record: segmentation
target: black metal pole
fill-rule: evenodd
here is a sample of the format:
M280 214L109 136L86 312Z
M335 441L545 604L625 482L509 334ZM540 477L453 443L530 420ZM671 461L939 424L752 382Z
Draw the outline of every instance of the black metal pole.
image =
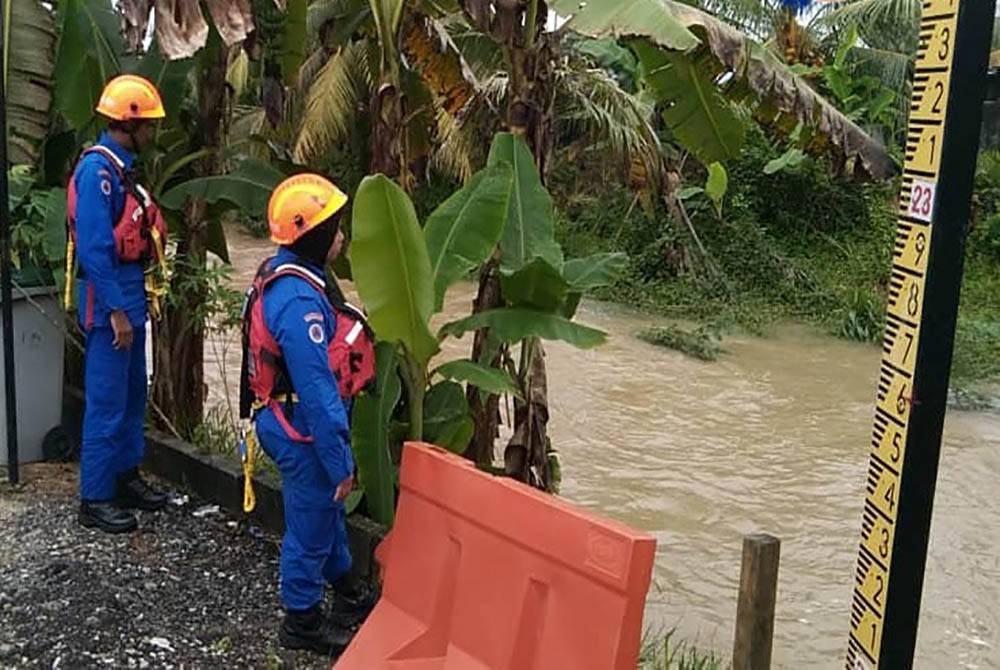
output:
M979 146L995 0L923 0L919 46L915 68L896 240L894 245L882 363L880 370L851 617L846 670L907 670L913 667L956 328L967 233Z
M8 174L6 84L6 62L0 75L0 302L2 302L2 328L5 400L8 456L8 478L11 484L17 484L19 480L19 466L17 436L17 407L15 391L15 371L13 329L11 247L11 235L10 214L8 204ZM5 53L4 35L5 37L4 12L0 11L0 54Z

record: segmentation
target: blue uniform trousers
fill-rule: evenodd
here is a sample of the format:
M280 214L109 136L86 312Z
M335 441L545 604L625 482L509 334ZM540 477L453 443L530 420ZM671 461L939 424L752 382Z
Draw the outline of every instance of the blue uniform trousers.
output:
M87 501L108 501L116 496L116 477L141 463L145 447L144 424L147 390L145 347L146 332L143 327L134 327L134 339L130 349L120 350L113 347L114 334L109 326L94 326L86 334L85 361L85 405L80 473L81 481L81 499Z
M269 408L258 413L255 425L260 445L277 466L282 478L285 526L280 563L280 588L283 605L290 610L306 610L321 602L326 583L331 583L349 571L352 561L347 540L344 505L333 500L337 483L332 482L321 462L313 444L292 441L287 435ZM299 432L305 432L305 422L293 415L290 422Z

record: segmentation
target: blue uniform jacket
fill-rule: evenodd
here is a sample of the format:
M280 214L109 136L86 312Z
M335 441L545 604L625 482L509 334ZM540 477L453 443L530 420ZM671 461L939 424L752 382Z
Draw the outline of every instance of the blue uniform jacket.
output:
M336 331L336 318L326 296L305 280L294 276L284 276L273 281L267 288L263 297L264 315L268 329L279 345L299 401L295 406L291 422L298 432L313 437L313 446L334 487L354 473L354 467L347 410L341 398L337 381L329 366L327 349ZM305 268L320 278L324 277L323 269L307 263L282 247L271 262L271 268L286 263L293 263ZM267 410L261 418L274 419Z
M113 230L124 208L125 190L117 171L109 158L96 152L86 154L79 162L73 176L77 193L76 226L79 271L77 285L80 322L88 329L92 326L110 326L110 314L117 310L124 310L133 326L143 326L147 316L143 266L138 263L122 263L117 259ZM97 143L108 148L124 163L126 171L133 168L134 158L132 154L116 142L105 131Z

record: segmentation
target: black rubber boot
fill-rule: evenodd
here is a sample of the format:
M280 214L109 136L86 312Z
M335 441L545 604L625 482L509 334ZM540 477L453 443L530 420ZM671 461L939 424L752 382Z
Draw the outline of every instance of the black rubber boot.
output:
M96 528L108 533L124 533L134 531L137 527L137 520L134 514L120 508L110 502L82 501L80 507L78 517L79 523L85 527Z
M330 657L339 656L350 642L353 635L351 631L331 623L323 616L321 603L306 611L286 610L286 614L279 633L279 641L284 648L289 649L307 650Z
M334 623L346 628L356 628L366 619L376 605L380 595L379 590L369 587L365 582L352 580L345 576L333 583L330 611L330 618Z
M118 481L118 506L125 508L140 509L146 511L158 511L167 505L167 495L149 486L140 476L137 467L119 476Z

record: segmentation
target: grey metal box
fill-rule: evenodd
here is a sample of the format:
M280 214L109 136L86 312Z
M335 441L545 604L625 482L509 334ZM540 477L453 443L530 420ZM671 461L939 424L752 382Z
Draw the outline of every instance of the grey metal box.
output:
M47 432L61 424L63 388L64 352L64 330L65 316L57 289L53 287L13 289L13 310L14 353L17 411L19 459L21 463L41 461L43 457L42 442ZM6 465L8 458L6 426L6 397L0 403L0 465ZM0 396L4 393L4 368L0 366Z

